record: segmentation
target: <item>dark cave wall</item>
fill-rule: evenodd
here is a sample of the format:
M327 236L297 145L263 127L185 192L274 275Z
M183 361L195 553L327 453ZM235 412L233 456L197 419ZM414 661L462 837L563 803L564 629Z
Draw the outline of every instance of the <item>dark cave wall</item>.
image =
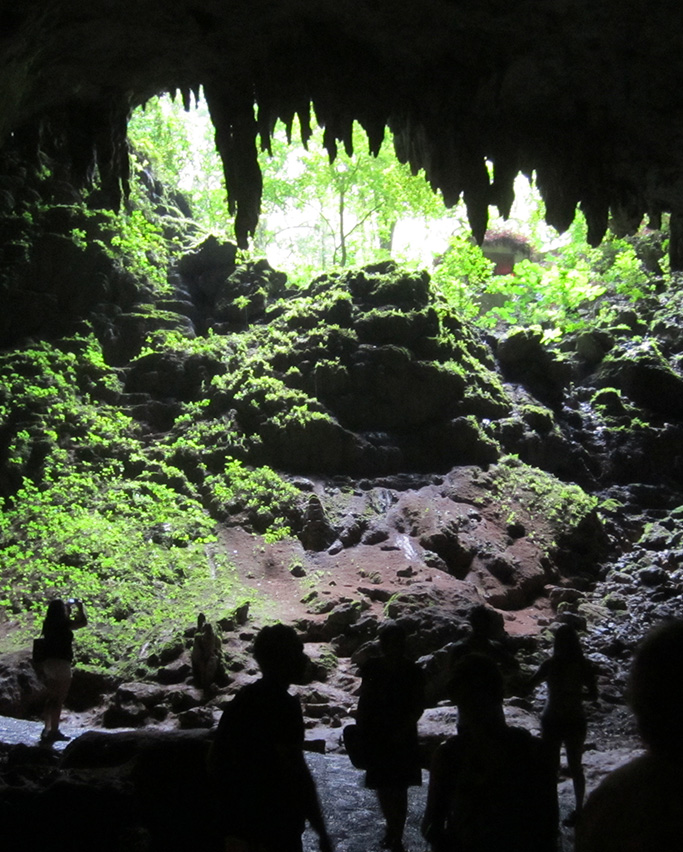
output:
M645 214L683 213L683 148L678 144L683 130L683 109L679 89L683 60L676 34L681 31L683 10L678 3L591 3L586 0L508 2L348 0L330 5L297 2L228 4L214 0L186 0L171 5L155 0L106 4L37 0L20 6L0 0L0 140L21 129L29 136L39 131L61 135L72 162L74 177L86 180L96 162L103 182L103 203L117 206L127 189L125 126L128 110L158 92L179 89L189 106L192 91L205 86L225 167L230 203L237 213L237 241L245 245L258 217L261 183L254 153L279 118L289 124L298 113L305 131L312 119L323 125L331 157L340 143L348 147L354 119L365 127L371 150L376 150L387 128L393 132L398 156L424 172L449 206L463 195L475 237L482 239L491 203L505 215L512 200L512 182L518 171L536 172L550 223L563 231L580 205L588 220L590 242L599 242L609 223L621 233L633 231ZM485 159L494 162L494 180L488 178ZM675 240L673 266L683 265Z

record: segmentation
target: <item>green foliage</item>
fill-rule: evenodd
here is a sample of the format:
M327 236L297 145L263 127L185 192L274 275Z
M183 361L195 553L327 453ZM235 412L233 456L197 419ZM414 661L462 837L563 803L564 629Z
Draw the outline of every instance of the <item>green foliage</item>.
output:
M502 328L519 325L541 327L545 341L585 328L599 319L608 323L612 312L602 298L605 294L615 295L633 304L649 295L654 287L633 248L627 241L608 236L600 247L591 250L585 242L585 220L578 215L570 231L570 241L542 262L523 260L517 263L513 275L492 275L492 265L478 248L462 237L456 237L434 273L434 280L445 301L463 316L473 319L484 328Z
M500 505L502 514L514 520L515 507L519 506L532 517L537 516L557 530L578 525L584 518L595 510L598 504L598 498L585 492L578 485L563 483L551 474L523 463L514 456L507 456L497 465L490 479L491 493Z
M17 483L13 493L3 501L0 529L0 611L19 627L18 638L25 643L38 628L47 601L54 596L82 598L88 606L91 622L78 638L80 661L94 667L131 670L144 643L154 643L167 629L182 629L196 619L197 608L224 616L227 607L246 597L230 566L212 548L214 524L182 472L164 460L163 446L144 447L138 426L120 409L104 401L121 388L115 372L106 366L99 344L93 335L69 337L55 345L44 342L0 356L0 424L8 447L4 464L5 483Z
M228 213L222 165L214 144L214 132L205 102L202 98L192 107L186 110L183 105L166 96L151 98L143 107L135 111L128 126L129 139L142 158L141 165L152 169L158 178L169 186L181 191L189 201L194 219L203 229L227 237L232 233L234 218Z
M265 534L267 541L275 541L291 535L290 522L298 514L299 491L270 468L264 466L252 468L235 459L227 459L223 476L209 476L205 484L210 491L215 502L223 506L225 511L232 514L240 512L245 514L254 527Z
M189 244L182 236L182 226L189 229L189 222L181 223L181 229L174 232L175 239L169 239L168 224L157 212L139 180L134 180L128 208L118 213L101 210L99 215L104 219L100 244L106 254L118 264L150 287L153 294L160 296L172 293L172 288L168 281L168 274L173 262Z
M0 573L2 584L0 604L7 614L23 622L27 632L36 630L49 598L77 596L85 601L90 617L89 627L79 635L78 652L80 661L94 667L133 667L137 662L130 652L174 625L178 630L195 620L198 606L206 612L207 605L224 614L227 608L245 597L230 566L211 556L213 523L196 500L178 495L171 487L148 480L128 480L121 463L98 469L85 467L49 477L41 487L26 480L3 513L0 529Z
M480 247L464 236L456 236L451 239L449 247L436 268L432 278L434 284L450 306L465 318L473 318L479 313L477 296L485 291L491 282L494 264L485 257Z

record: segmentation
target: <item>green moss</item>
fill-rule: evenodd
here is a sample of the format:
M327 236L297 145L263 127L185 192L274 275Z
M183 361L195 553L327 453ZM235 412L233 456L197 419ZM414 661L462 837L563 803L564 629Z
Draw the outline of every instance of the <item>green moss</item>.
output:
M525 422L534 430L542 434L550 432L554 425L554 417L552 411L546 407L534 405L523 405L520 410L520 414Z
M514 457L509 456L504 458L491 472L490 482L492 494L499 503L503 515L513 516L517 506L522 505L531 516L537 515L546 520L555 528L575 527L588 516L593 514L598 504L597 498L584 492L578 485L563 483L551 474L523 463Z

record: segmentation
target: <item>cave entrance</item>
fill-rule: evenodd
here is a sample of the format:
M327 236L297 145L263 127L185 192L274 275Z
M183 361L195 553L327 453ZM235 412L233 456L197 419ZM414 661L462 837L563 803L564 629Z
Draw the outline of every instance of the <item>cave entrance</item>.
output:
M433 191L421 170L413 175L409 166L398 161L388 132L376 156L369 154L366 134L356 122L353 131L353 154L341 147L332 163L323 143L324 128L315 128L305 147L302 143L297 119L289 130L281 122L275 128L269 150L260 150L259 161L263 177L262 209L251 250L296 279L304 280L333 267L355 266L390 259L433 269L448 249L452 237L469 238L468 216L462 200L448 210L440 194ZM141 167L151 166L158 178L187 195L194 217L206 230L232 239L234 219L227 210L225 180L207 104L201 94L189 109L167 95L153 99L134 112L128 132ZM493 214L483 251L498 272L512 273L515 262L532 255L534 245L543 252L558 242L558 233L543 222L542 202L531 181L520 174L515 183L515 201L507 221Z
M302 131L295 118L291 127L278 124L258 155L263 181L261 216L246 256L266 257L271 266L287 273L290 283L304 286L320 272L389 260L427 269L446 300L465 315L491 327L512 323L539 325L547 338L559 337L601 314L605 296L617 296L629 304L659 288L668 271L668 219L659 230L644 225L629 238L610 231L599 247L588 246L586 221L580 209L566 233L561 235L544 221L545 209L536 183L520 174L515 181L515 200L505 221L491 205L489 225L481 248L474 245L463 200L448 209L420 171L415 174L397 158L388 133L373 157L364 132L356 123L352 138L331 157L323 128ZM232 240L235 221L226 204L225 170L218 153L209 108L200 90L194 104L178 102L167 95L153 99L134 113L128 128L139 171L152 173L174 192L182 192L201 231Z

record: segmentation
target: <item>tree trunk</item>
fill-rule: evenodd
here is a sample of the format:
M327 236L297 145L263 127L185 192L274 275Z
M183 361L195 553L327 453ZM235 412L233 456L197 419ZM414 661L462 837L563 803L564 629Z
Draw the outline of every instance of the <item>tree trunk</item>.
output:
M345 229L345 219L344 215L345 211L345 199L344 192L340 190L339 201L339 221L340 243L340 263L341 267L345 267L347 262L347 251Z
M678 272L683 270L683 213L672 212L670 216L670 237L669 248L670 270Z

